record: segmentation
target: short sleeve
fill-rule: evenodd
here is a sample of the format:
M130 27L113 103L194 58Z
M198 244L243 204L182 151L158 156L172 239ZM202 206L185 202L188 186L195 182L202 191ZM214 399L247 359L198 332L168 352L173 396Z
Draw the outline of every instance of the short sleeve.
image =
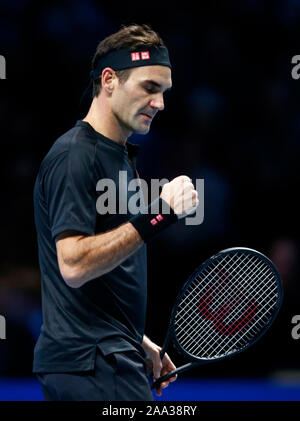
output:
M50 162L47 167L44 174L43 181L44 196L47 204L51 234L53 239L60 233L69 230L81 232L91 235L95 234L96 218L96 186L94 178L94 173L93 156L82 148L72 148L69 150L61 153Z

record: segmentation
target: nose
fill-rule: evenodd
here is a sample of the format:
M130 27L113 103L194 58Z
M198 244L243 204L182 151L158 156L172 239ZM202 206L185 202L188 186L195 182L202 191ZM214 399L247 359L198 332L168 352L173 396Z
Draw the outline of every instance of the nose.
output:
M160 111L164 109L164 101L163 94L158 92L152 100L151 99L150 106Z

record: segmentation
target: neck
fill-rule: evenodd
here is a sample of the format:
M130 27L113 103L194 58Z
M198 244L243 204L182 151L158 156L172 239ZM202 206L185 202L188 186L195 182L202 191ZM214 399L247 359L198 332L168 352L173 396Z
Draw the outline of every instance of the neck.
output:
M87 122L92 126L94 130L117 143L125 145L127 139L131 133L128 129L125 129L121 126L119 121L112 111L109 104L104 98L100 99L100 95L98 98L94 98L91 105L87 115L83 120Z

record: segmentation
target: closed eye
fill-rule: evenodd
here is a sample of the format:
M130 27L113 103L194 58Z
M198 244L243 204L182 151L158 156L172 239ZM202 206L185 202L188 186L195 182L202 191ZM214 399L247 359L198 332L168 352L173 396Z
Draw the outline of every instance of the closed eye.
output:
M143 87L147 93L151 93L151 94L159 92L159 89L155 86L151 85L153 84L150 85L146 84L148 85L144 85Z
M146 86L145 90L149 93L151 94L154 93L158 92L156 89L152 88L147 88Z
M171 87L164 90L162 85L161 85L156 82L152 81L147 81L146 83L142 84L142 86L147 93L152 94L160 92L166 92L170 90L171 88Z

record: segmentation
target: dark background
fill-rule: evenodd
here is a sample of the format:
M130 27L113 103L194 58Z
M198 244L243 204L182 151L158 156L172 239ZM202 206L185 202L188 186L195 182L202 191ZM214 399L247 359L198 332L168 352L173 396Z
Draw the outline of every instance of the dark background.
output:
M211 1L203 7L163 2L100 2L95 0L38 2L0 0L0 52L7 60L7 80L0 80L1 172L0 313L7 318L7 340L0 340L0 374L7 376L31 376L32 354L41 323L40 282L32 200L33 187L40 163L56 138L73 126L77 119L84 117L84 111L79 109L80 98L87 85L91 59L98 43L105 37L118 30L122 24L148 23L161 35L169 49L173 70L173 89L166 96L166 110L157 116L148 135L142 136L133 135L129 140L142 146L138 168L141 178L172 178L182 174L205 180L205 222L197 227L186 227L182 221L155 240L148 246L149 289L147 333L156 343L162 343L173 302L183 282L203 261L224 247L243 246L258 249L274 261L284 281L285 296L282 310L273 327L262 340L246 352L226 361L201 367L193 374L197 376L268 376L283 370L296 373L300 368L299 352L300 344L291 337L292 315L300 314L299 261L299 237L298 178L300 139L300 81L292 78L292 57L300 53L300 1L286 0L268 2L252 0L219 2Z

